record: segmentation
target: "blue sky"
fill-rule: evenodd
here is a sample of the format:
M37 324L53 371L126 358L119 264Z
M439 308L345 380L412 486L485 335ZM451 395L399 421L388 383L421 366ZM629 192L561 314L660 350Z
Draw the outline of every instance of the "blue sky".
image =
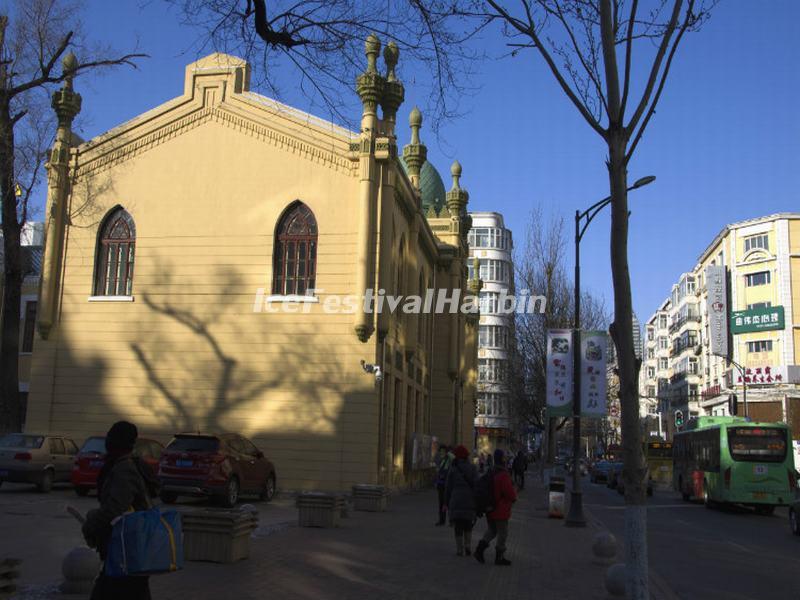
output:
M693 267L699 254L726 223L783 211L798 211L797 193L800 174L800 118L797 113L800 3L795 0L772 0L766 3L731 0L721 3L703 31L686 37L674 64L664 96L629 169L631 180L653 173L658 181L631 194L630 260L635 310L642 321L649 317L681 273ZM575 208L585 208L608 193L604 145L565 98L539 58L531 52L517 57L483 63L471 83L479 89L460 103L466 115L442 127L440 141L423 128L431 159L448 182L450 162L457 157L464 169L462 183L470 190L470 209L501 211L521 243L529 214L537 205L549 216L564 216L569 233ZM137 70L122 68L92 80L80 79L75 85L83 96L83 136L94 136L183 92L183 67L198 56L192 47L199 33L181 25L178 15L165 9L163 2L113 2L90 0L84 20L88 31L123 50L136 46L150 55ZM593 221L582 245L583 287L601 296L612 306L608 214ZM415 102L424 107L423 88L408 83L426 74L403 72L402 56L399 75L406 82L407 99L399 114L401 144L407 143L406 116ZM310 104L286 82L284 100L306 110ZM485 36L482 48L494 56L506 52L497 36ZM568 267L572 267L572 245L567 241Z

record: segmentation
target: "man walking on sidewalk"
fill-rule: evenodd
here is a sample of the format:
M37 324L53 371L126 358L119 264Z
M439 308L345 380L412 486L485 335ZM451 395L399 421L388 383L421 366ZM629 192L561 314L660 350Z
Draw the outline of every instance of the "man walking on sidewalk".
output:
M438 518L436 526L442 526L446 524L446 517L447 505L445 499L445 489L448 473L453 456L447 446L441 446L439 450L439 462L437 466L436 485L438 500Z
M511 478L505 465L505 453L498 448L494 454L494 467L493 484L494 510L487 515L487 530L475 550L475 557L481 564L485 562L484 553L493 539L497 538L495 560L495 565L507 566L512 563L504 557L508 533L508 529L512 505L517 499Z

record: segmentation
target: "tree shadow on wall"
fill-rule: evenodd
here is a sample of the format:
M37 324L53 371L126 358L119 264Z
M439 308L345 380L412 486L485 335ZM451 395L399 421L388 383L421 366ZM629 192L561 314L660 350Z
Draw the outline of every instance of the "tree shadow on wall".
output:
M157 417L161 424L174 430L223 429L241 409L256 410L265 407L257 403L268 400L270 389L284 394L299 382L303 383L302 402L291 403L292 416L296 423L337 431L341 415L324 400L333 393L344 395L347 391L342 371L333 357L328 364L313 366L313 384L306 378L309 371L304 344L288 339L277 339L276 334L265 330L265 324L258 320L281 315L253 314L254 292L231 267L221 267L204 279L219 287L201 303L196 302L198 284L174 283L172 265L160 265L157 290L136 295L154 316L151 335L129 345L156 394L142 393L140 404ZM316 343L312 324L299 324L297 328L308 344ZM280 351L270 350L269 341L280 347Z

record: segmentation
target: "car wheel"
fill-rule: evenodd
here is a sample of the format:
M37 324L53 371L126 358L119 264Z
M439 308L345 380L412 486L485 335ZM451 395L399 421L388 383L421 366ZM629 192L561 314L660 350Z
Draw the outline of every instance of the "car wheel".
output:
M48 493L52 490L54 475L52 469L46 469L43 473L39 482L37 485L37 490L42 493Z
M78 496L83 497L87 496L90 490L90 488L82 486L75 486L75 491Z
M794 509L790 509L789 514L790 526L793 534L799 536L800 536L800 521Z
M178 495L173 492L161 492L160 497L161 501L166 504L173 504L177 501Z
M260 499L266 502L270 502L274 497L276 489L276 480L274 474L270 474L265 482L264 486L260 494Z
M231 477L225 489L225 492L221 499L224 506L228 508L233 508L236 504L238 500L240 488L238 479L235 477Z
M756 505L755 510L756 514L766 516L771 516L774 512L775 507L771 505Z

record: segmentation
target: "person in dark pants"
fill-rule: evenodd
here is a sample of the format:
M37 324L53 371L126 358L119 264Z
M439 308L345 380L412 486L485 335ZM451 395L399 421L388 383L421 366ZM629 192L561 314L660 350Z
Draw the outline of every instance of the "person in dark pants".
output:
M447 446L440 446L440 460L437 468L436 481L436 485L438 500L438 518L436 526L442 526L446 524L446 515L447 505L445 499L445 489L448 471L453 457Z
M517 486L520 490L524 489L525 475L528 465L527 458L523 450L519 450L515 458L514 457L513 467L514 479Z
M476 516L475 495L474 491L477 474L476 468L469 460L469 452L462 444L454 448L454 457L448 473L445 490L445 499L448 509L449 519L454 528L456 543L457 556L469 556L471 552L471 536Z
M97 492L100 508L89 511L82 529L83 536L90 547L96 548L102 560L106 559L114 519L130 511L146 510L151 506L150 499L158 494L158 482L149 467L139 459L131 456L138 434L136 426L126 421L119 421L113 425L107 433L105 443L107 452L104 464L98 477ZM108 577L101 568L91 594L91 600L150 600L149 578L145 576Z
M506 546L512 505L516 500L516 495L510 475L505 467L505 456L503 450L497 449L494 454L494 477L493 481L494 501L494 510L487 515L487 530L475 550L475 558L481 563L485 562L484 553L493 539L497 538L496 547L495 565L508 566L512 563L504 557Z

